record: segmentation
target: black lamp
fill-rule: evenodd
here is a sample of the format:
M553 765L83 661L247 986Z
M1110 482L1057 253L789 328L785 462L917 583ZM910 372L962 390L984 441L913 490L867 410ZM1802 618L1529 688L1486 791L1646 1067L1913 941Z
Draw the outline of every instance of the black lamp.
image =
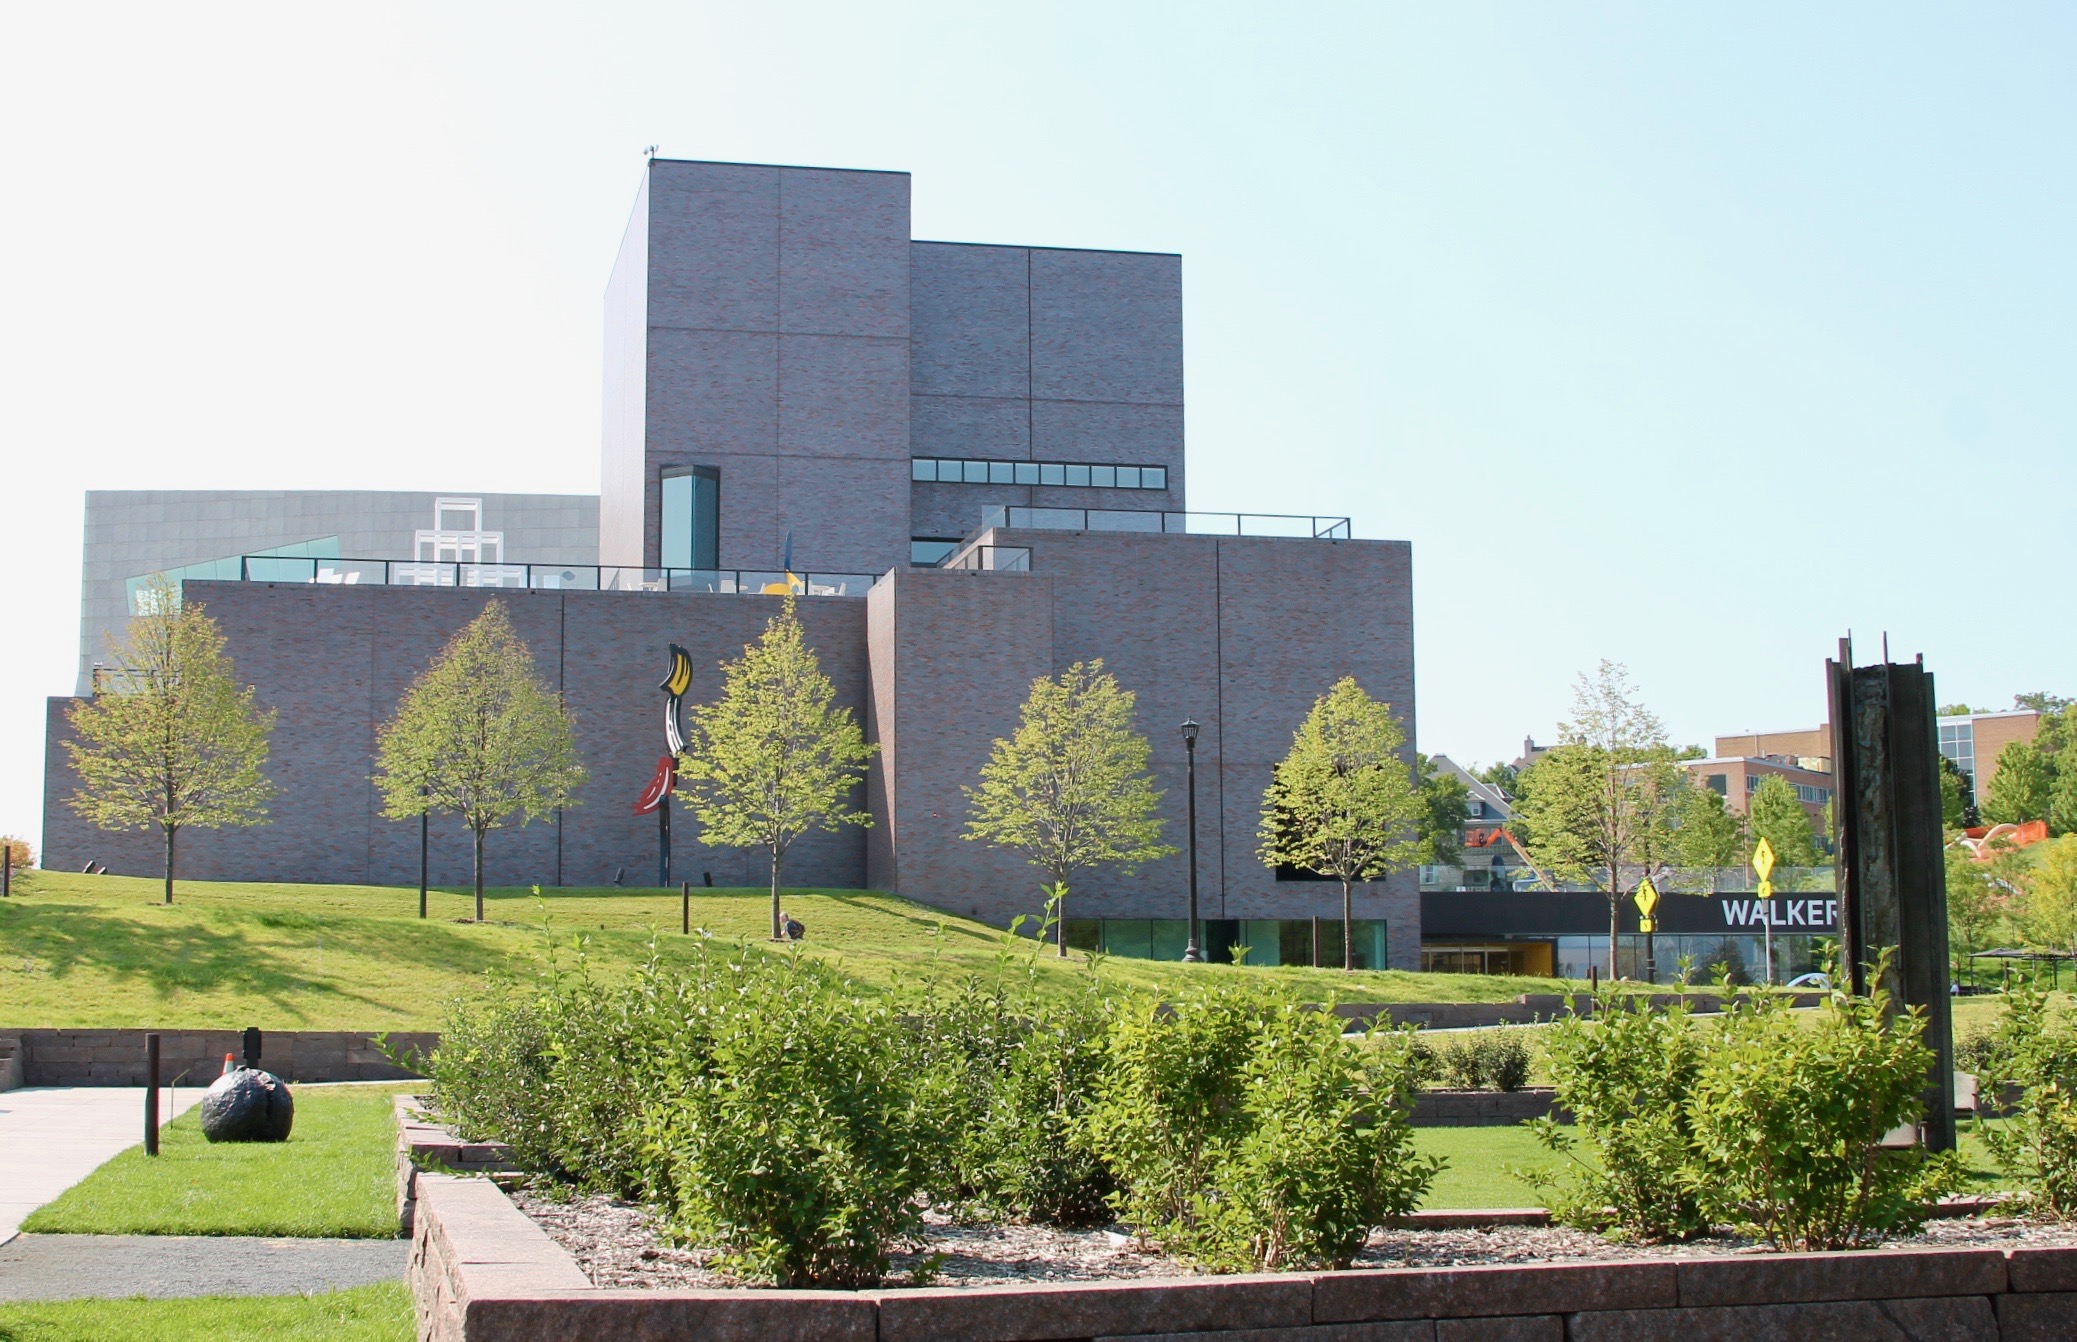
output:
M1187 768L1188 890L1188 939L1183 961L1187 963L1199 963L1202 959L1199 940L1197 834L1195 799L1195 747L1200 728L1194 720L1186 719L1179 728L1186 750Z

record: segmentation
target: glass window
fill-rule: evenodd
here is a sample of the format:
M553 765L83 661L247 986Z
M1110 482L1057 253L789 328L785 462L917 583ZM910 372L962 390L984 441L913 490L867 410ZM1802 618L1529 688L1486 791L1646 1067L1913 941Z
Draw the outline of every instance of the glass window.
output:
M1014 464L1007 462L990 462L989 467L989 483L1004 484L1013 483L1014 477Z
M1727 795L1728 776L1722 773L1713 773L1705 776L1704 781L1708 788L1720 795Z
M912 461L912 481L934 481L937 477L937 464L934 459L924 458L917 458Z
M1117 467L1116 472L1117 487L1136 489L1140 487L1140 469L1135 467Z
M938 566L957 546L958 542L954 540L919 538L911 540L911 566Z
M1021 485L1030 485L1039 483L1040 470L1038 463L1024 462L1015 463L1015 483Z
M667 469L661 479L662 506L658 563L665 568L713 570L718 568L718 470L705 467Z
M1115 467L1105 466L1096 466L1090 468L1091 477L1089 482L1092 486L1101 487L1115 487L1117 483Z
M1086 486L1090 484L1090 468L1086 465L1066 465L1065 470L1065 484L1071 486Z
M964 464L964 482L969 483L988 483L988 463L984 461L968 461Z
M1056 463L1041 463L1039 467L1040 475L1039 483L1046 485L1060 485L1064 483L1064 465Z
M1166 472L1164 467L1140 467L1141 486L1148 489L1163 490L1167 488L1166 481Z
M937 477L940 482L961 483L964 477L963 463L955 460L939 460Z

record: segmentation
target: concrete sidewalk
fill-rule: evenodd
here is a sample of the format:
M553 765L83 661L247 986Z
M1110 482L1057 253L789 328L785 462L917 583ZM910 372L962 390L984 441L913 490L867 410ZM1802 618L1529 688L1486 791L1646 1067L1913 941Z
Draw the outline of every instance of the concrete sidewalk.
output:
M143 1136L144 1089L140 1087L64 1087L20 1089L0 1092L0 1246L12 1239L29 1213L53 1199L123 1149L141 1143ZM204 1093L202 1086L182 1086L176 1091L160 1090L160 1116L162 1125L196 1104Z
M405 1278L410 1243L400 1240L274 1239L254 1237L25 1234L0 1247L0 1300L48 1300L133 1297L168 1298L219 1295L271 1296L320 1292Z

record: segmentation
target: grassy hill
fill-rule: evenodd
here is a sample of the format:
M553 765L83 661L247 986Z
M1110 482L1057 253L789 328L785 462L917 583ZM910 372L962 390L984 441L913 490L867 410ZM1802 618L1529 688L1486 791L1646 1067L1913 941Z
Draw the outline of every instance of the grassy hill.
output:
M599 973L618 974L644 957L653 934L666 957L684 948L677 892L611 890L491 891L486 924L466 922L472 906L466 893L434 891L428 920L416 918L416 888L181 882L169 908L153 879L33 871L18 879L15 898L0 903L0 1026L153 1026L168 1029L257 1025L264 1029L402 1029L436 1027L443 1003L494 970L530 975L551 943L567 948L579 937ZM788 890L784 904L808 929L801 953L831 961L870 988L936 970L948 977L992 967L1003 934L997 929L884 893ZM1114 988L1172 991L1193 975L1238 973L1282 984L1315 1001L1495 1001L1567 987L1555 980L1457 975L1211 966L1108 959L1103 980ZM720 889L693 895L692 925L728 939L760 939L768 926L765 891ZM1049 952L1039 959L1046 980L1066 989L1087 971L1084 956L1058 962Z

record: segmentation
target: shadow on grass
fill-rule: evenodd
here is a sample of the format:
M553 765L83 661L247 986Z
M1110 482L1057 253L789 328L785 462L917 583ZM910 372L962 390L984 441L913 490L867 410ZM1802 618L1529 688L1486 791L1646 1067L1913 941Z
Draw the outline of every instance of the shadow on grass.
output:
M5 953L38 960L54 981L86 968L123 980L145 983L160 998L179 992L241 992L261 997L289 1015L301 1017L312 996L384 1008L395 1005L347 987L347 974L315 973L315 948L266 945L241 930L187 920L155 926L125 917L93 916L107 911L91 907L44 905L12 911L3 925ZM326 919L318 930L335 954L381 959L466 974L479 972L508 959L501 951L477 944L445 928L415 929L407 935L345 920ZM221 911L210 922L226 921ZM232 914L230 922L249 921Z
M815 896L868 914L897 919L927 930L934 935L941 925L948 939L955 936L992 946L999 939L1002 930L975 925L969 920L955 920L954 916L907 911L899 900L886 896L841 894L803 889L795 893Z

